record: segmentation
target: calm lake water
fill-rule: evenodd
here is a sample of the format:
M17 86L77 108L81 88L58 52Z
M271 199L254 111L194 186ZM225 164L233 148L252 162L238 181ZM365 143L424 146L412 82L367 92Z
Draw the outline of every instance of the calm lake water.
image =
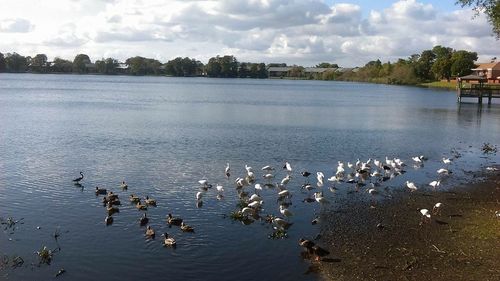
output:
M311 172L323 171L328 178L336 171L337 162L398 157L410 164L412 156L425 154L429 159L421 169L407 168L408 172L386 183L390 190L404 190L404 182L409 179L423 188L436 177L436 170L443 166L439 159L461 154L450 167L455 173L441 183L444 189L469 180L468 171L476 171L498 161L497 156L486 156L481 153L483 143L500 144L500 105L457 104L455 92L418 88L341 82L229 79L55 75L0 74L0 216L5 221L9 216L21 221L11 228L3 224L0 236L0 255L11 257L18 255L26 261L20 268L1 265L0 280L50 280L61 267L67 271L60 278L71 280L149 280L157 278L175 280L318 280L318 274L305 274L311 263L302 259L297 241L302 236L313 238L320 230L320 225L311 226L310 220L322 210L318 204L301 202L309 194L300 188L304 180L298 173L306 169ZM286 175L280 168L288 160L294 168L293 178L288 187L293 195L289 209L294 213L287 239L268 239L274 229L262 220L246 226L227 217L239 203L233 179L245 175L245 164L254 167L259 183L265 183L260 168L265 165L277 167L276 182ZM130 193L157 198L158 207L149 209L150 224L158 231L156 240L146 240L138 221L142 213L127 201ZM97 185L119 193L122 203L111 227L104 225L106 212L93 190ZM332 207L343 200L369 200L366 192L350 193L348 184L340 184L336 193L329 192L327 184L322 188ZM224 200L217 200L215 189L205 192L201 209L196 206L195 196L202 178L225 186ZM38 267L35 252L45 245L52 249L58 247L52 235L56 230L60 235L58 240L61 250L55 253L51 264ZM264 202L263 214L280 215L276 198L277 189L269 188L261 192ZM169 228L164 220L168 212L181 217L195 228L196 233L182 233L178 227ZM177 249L162 247L160 234L166 231L177 239ZM71 181L84 171L83 188L76 187ZM231 164L231 178L227 181L223 171L227 162ZM121 191L118 184L125 179L129 186L128 191Z

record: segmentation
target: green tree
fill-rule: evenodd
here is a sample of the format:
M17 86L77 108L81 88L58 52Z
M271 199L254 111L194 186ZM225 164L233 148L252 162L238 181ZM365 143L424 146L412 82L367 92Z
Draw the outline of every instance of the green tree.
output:
M73 64L71 61L59 58L60 57L56 57L53 62L51 69L53 72L60 73L71 73L73 69Z
M451 76L451 56L453 52L453 48L445 47L438 45L431 50L436 55L436 59L431 68L432 71L437 79L445 79L449 80Z
M91 63L91 61L88 55L84 54L80 54L76 55L73 61L73 70L74 72L82 74L83 73L88 73L88 70L87 65Z
M451 57L451 75L459 77L473 73L471 69L475 67L474 62L478 59L477 52L469 52L464 50L460 50L453 53Z
M130 74L137 75L158 75L162 73L162 63L157 60L149 58L139 57L141 56L137 56L135 57L131 57L126 60L126 64L128 64L130 68Z
M34 72L43 73L47 72L47 56L44 54L37 54L31 61L31 70Z
M238 62L234 56L227 55L222 57L218 56L210 58L208 63L206 67L208 77L231 78L238 77Z
M325 62L323 62L315 66L318 68L339 68L338 64L333 64Z
M461 7L469 6L470 7L472 6L477 15L481 12L485 13L492 27L492 29L497 39L500 38L500 0L459 0L455 3L461 5Z
M28 58L18 54L14 52L15 53L8 53L5 58L6 66L6 70L9 72L24 72L27 70L28 64Z
M5 58L3 54L4 53L0 53L0 73L3 72L7 71L6 70L6 63Z
M415 71L417 76L420 80L425 81L433 80L434 76L432 70L431 72L432 66L436 58L436 56L432 50L424 50L419 57L415 64Z

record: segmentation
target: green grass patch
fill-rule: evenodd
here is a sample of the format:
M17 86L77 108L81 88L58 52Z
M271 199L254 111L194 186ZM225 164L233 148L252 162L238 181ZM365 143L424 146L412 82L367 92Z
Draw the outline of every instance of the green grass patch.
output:
M432 88L441 88L445 89L456 90L457 86L457 82L455 81L449 81L451 82L443 81L434 81L436 82L424 83L419 84L420 86Z

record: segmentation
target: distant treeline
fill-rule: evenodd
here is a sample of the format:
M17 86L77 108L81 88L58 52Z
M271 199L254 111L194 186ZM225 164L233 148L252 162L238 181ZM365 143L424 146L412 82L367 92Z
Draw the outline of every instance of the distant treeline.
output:
M76 55L73 61L63 59L56 57L51 63L45 54L38 54L33 57L29 56L23 56L14 52L15 53L0 54L0 72L17 73L23 73L27 72L36 73L66 73L89 74L98 74L113 75L117 74L134 75L165 75L183 77L202 76L232 78L267 78L268 76L265 63L260 63L238 62L234 56L218 56L210 58L209 62L205 65L200 61L186 57L184 58L179 57L164 63L155 59L142 57L138 56L129 58L124 62L120 62L116 59L112 58L105 58L97 60L93 63L88 55L84 54L80 54Z
M17 73L21 72L44 73L67 73L112 75L116 74L129 75L165 75L183 77L202 76L226 78L269 78L269 67L285 67L285 71L281 71L278 77L284 78L301 79L355 81L395 84L416 84L470 74L477 57L477 53L440 46L436 46L430 50L425 50L420 54L415 54L406 59L400 59L396 62L389 62L383 63L379 60L368 62L364 67L348 68L340 68L337 64L321 63L314 67L322 69L313 72L301 66L288 67L284 64L272 64L240 62L232 55L211 57L206 65L197 60L187 57L183 58L179 57L164 63L154 59L137 56L129 58L123 63L113 58L103 58L92 63L88 55L84 54L77 54L73 61L56 58L50 63L45 54L38 54L33 57L26 57L16 53L0 54L0 72Z

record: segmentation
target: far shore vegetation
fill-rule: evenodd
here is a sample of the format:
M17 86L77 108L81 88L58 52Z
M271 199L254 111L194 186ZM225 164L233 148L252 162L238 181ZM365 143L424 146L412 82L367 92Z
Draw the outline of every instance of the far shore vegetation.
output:
M267 64L263 63L239 62L236 57L229 55L212 57L206 64L194 59L186 57L180 57L164 62L151 58L137 56L128 58L123 63L113 58L102 58L92 62L89 56L85 54L77 54L72 61L57 57L50 62L45 54L37 54L33 56L24 56L14 52L5 54L0 53L0 72L15 73L63 73L86 74L119 75L143 75L189 77L203 76L221 78L270 78L324 80L352 81L404 85L419 85L433 87L455 88L456 83L448 83L453 78L470 74L475 66L475 62L478 58L477 53L464 50L455 50L451 48L438 45L429 50L425 50L418 54L414 54L407 58L401 58L394 62L382 62L378 60L370 61L361 67L345 68L333 63L323 62L311 68L296 65L288 66L283 63Z

